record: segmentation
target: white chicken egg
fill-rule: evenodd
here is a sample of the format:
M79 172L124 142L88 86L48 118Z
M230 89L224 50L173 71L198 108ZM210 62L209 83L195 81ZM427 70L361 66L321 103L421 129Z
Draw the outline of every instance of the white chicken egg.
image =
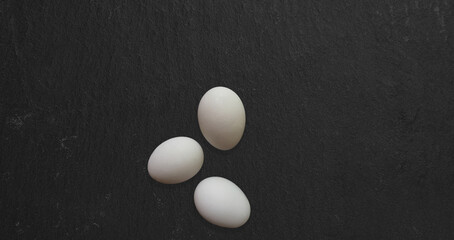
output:
M148 164L148 171L150 176L157 181L166 184L174 184L183 182L195 176L202 166L204 158L203 150L202 149L198 142L188 137L178 137L172 138L162 143L154 150L149 159Z
M233 91L225 87L214 87L205 93L200 102L198 108L198 120L201 131L203 135L210 144L216 148L222 150L228 150L234 148L238 143L242 137L244 131L246 119L244 106L238 95Z
M222 177L209 177L200 182L196 188L194 194L194 200L196 208L202 217L209 222L222 227L231 228L236 228L241 226L246 223L249 218L251 209L248 199L240 188L232 182Z

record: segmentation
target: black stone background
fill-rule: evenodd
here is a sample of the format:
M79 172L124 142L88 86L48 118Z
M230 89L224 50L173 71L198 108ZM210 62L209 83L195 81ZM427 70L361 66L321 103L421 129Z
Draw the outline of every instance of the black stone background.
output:
M454 45L453 0L340 1L243 1L107 0L75 1L1 0L0 5L1 28L0 239L442 239L454 239ZM233 89L243 100L247 115L247 124L243 138L234 150L221 152L208 145L199 131L196 114L198 102L206 90L219 84ZM226 177L240 186L250 200L252 212L249 222L239 229L222 229L202 220L194 207L193 192L198 182L213 175ZM201 143L205 153L205 162L201 171L190 181L172 186L157 183L147 175L146 164L153 149L164 140L181 135L189 136Z

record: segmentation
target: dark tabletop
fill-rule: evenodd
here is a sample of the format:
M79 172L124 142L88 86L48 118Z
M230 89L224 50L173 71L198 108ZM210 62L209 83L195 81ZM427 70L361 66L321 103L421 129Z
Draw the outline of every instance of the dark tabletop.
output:
M0 117L0 235L2 239L359 239L454 239L454 3L448 0L368 1L211 1L136 0L44 1L0 0L1 34L0 88L1 94ZM197 120L197 104L206 90L219 85L229 87L241 97L246 110L247 122L244 135L238 146L230 151L222 152L209 145L200 133ZM239 229L224 229L207 223L196 211L193 199L194 189L201 180L210 176L222 176L235 182L247 195L252 209L250 220ZM156 146L169 138L182 135L192 137L202 145L206 160L200 172L189 181L176 185L163 185L151 179L146 168L148 158Z

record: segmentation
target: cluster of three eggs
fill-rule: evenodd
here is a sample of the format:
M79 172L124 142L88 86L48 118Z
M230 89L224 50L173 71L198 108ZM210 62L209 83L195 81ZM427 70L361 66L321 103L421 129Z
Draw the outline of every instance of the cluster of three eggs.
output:
M243 135L246 120L243 103L236 93L226 87L215 87L206 92L200 101L198 109L198 117L199 125L203 135L210 144L219 150L229 150L236 146ZM248 220L250 213L250 205L248 199L239 187L232 182L222 177L209 177L200 182L194 191L194 201L196 208L202 217L213 224L223 227L234 228L242 226ZM183 182L195 176L202 166L204 159L203 151L199 143L188 137L176 137L168 140L159 145L152 153L148 162L148 171L151 177L159 182L167 184L174 184Z

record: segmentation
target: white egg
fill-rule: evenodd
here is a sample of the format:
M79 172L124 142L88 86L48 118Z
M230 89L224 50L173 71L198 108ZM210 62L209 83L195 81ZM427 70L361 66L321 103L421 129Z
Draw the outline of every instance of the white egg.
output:
M246 120L245 111L242 101L236 93L225 87L214 87L205 93L200 102L198 108L198 121L202 134L211 145L221 150L227 150L231 149L237 145L243 134Z
M250 215L250 205L248 199L240 188L232 182L222 177L209 177L200 182L196 188L194 194L194 200L196 208L202 217L211 223L222 227L231 228L236 228L241 226L246 223Z
M150 176L157 181L166 184L174 184L183 182L193 177L201 168L204 157L202 148L196 141L188 137L174 137L162 143L154 150L149 159L148 164L148 171Z

